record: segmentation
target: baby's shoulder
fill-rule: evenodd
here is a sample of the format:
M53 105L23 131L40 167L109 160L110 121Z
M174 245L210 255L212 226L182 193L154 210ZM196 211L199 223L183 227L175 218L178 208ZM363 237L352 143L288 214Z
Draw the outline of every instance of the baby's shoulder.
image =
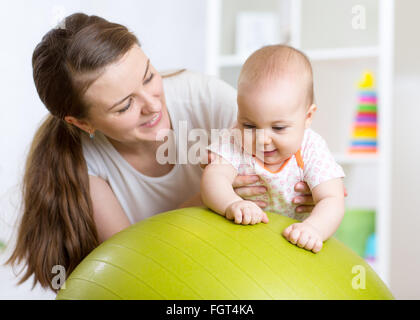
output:
M250 166L253 167L253 161L252 156L247 153L242 147L242 141L240 137L240 133L238 129L222 129L220 130L213 130L211 138L211 142L207 149L216 154L217 154L232 164L238 171L241 166L242 168Z
M312 129L311 130L310 128L305 130L304 137L302 143L301 150L304 151L313 148L321 148L326 146L326 142L324 138L318 133Z

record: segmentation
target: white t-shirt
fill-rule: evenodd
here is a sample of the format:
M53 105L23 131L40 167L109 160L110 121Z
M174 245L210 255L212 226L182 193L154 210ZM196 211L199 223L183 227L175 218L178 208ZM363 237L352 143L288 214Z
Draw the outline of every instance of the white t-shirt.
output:
M102 133L98 132L93 140L84 135L82 139L83 151L90 176L97 176L107 181L132 224L153 215L175 209L181 204L199 192L202 171L199 165L188 164L176 164L169 174L161 177L149 177L134 169L119 153ZM212 129L230 128L235 123L237 114L236 89L217 78L186 71L178 75L163 79L164 91L168 110L176 137L179 138L179 121L186 120L188 133L191 129L200 128L205 129L210 138ZM195 141L189 141L188 146L192 145Z
M253 200L261 200L267 203L266 211L277 213L302 221L307 218L310 214L306 213L295 213L296 205L291 202L299 194L294 189L295 185L301 181L305 181L312 191L318 185L326 181L337 178L343 178L345 175L341 166L336 163L332 154L331 154L325 141L319 134L310 129L306 129L305 131L300 150L294 155L283 163L282 167L274 173L257 162L253 156L245 152L242 147L232 141L234 136L233 133L226 132L225 137L221 136L218 141L214 141L207 149L219 155L231 164L241 176L246 174L259 176L261 181L253 185L261 185L267 187L267 193L260 195L248 197L244 197L244 199Z

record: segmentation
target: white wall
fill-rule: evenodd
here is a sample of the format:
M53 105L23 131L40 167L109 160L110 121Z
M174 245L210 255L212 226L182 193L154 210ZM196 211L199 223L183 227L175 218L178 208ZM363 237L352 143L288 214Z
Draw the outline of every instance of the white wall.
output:
M391 288L396 297L400 299L420 299L420 199L419 195L420 177L420 133L419 129L420 111L419 103L420 99L420 40L414 35L420 28L418 17L420 10L420 2L416 0L396 1L396 47L395 51L396 57L396 77L393 131L393 190L391 249Z
M35 131L46 111L39 100L32 80L31 57L36 45L50 28L54 13L62 7L67 15L78 11L101 16L111 21L125 25L137 35L146 53L158 70L181 68L187 68L198 71L205 71L205 32L206 6L205 1L189 0L156 0L152 1L126 0L119 1L105 0L1 0L0 5L0 89L1 93L0 122L0 239L8 239L11 234L19 201L19 185L26 152ZM14 277L8 268L0 267L0 298L52 298L51 294L38 290L29 292L29 283L16 289L13 284ZM4 259L4 255L0 257L0 263Z
M99 15L127 26L136 33L155 66L159 69L185 67L204 72L206 51L205 44L205 0L123 0L118 2L109 0L41 0L1 0L0 5L0 102L0 240L10 236L18 204L19 181L28 145L39 122L46 113L36 94L31 74L31 57L34 47L49 28L53 5L64 6L68 14L78 11ZM416 0L396 1L396 72L394 132L392 240L391 288L397 298L411 298L420 299L420 278L418 274L420 267L420 198L417 192L420 180L420 136L418 128L420 92L420 43L414 34L420 27L416 14L420 11L420 2ZM0 299L50 299L55 295L38 289L30 291L30 281L19 287L15 287L15 278L9 268L0 267ZM0 255L0 264L5 259Z

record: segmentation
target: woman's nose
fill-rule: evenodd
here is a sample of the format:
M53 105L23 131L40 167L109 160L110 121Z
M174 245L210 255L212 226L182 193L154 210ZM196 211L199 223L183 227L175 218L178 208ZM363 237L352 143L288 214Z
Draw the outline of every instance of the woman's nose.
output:
M150 95L144 95L143 98L144 99L143 101L144 103L142 109L142 114L147 115L152 113L156 113L161 111L161 103L159 99Z

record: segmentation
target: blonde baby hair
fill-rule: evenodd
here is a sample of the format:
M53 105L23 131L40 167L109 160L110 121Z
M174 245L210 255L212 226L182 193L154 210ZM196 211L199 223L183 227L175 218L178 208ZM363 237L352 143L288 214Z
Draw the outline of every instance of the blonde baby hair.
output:
M285 45L270 45L262 48L253 53L246 61L242 68L238 82L238 91L243 84L251 82L257 85L265 81L273 81L287 77L295 81L301 81L307 91L308 103L307 108L314 103L313 74L311 63L306 55L302 52L292 47Z

